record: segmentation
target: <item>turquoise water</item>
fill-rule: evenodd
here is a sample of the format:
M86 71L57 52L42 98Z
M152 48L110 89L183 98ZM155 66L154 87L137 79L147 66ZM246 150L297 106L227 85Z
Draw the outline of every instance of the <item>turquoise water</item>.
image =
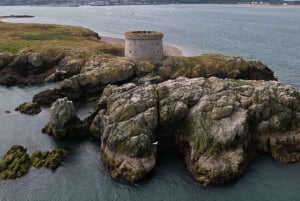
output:
M53 85L45 86L0 88L0 155L4 154L12 144L21 144L27 147L30 153L37 149L46 150L58 147L63 147L71 149L71 156L54 172L44 169L37 170L33 167L27 176L14 180L0 181L0 201L46 201L50 200L90 201L98 200L107 201L115 200L122 201L134 200L169 201L238 201L242 200L253 201L295 201L300 200L300 191L298 186L300 182L300 164L284 165L275 162L267 155L260 156L255 162L251 163L246 174L237 181L224 186L204 188L198 185L185 169L182 158L172 151L160 154L157 168L148 178L134 185L122 184L111 180L108 172L100 161L99 150L99 142L87 140L57 141L48 136L41 133L41 129L49 118L48 109L43 109L42 113L33 117L19 114L13 111L16 106L32 97L36 93ZM281 82L293 85L300 90L300 8L278 8L206 5L165 5L163 6L124 6L102 7L53 8L39 7L0 7L0 15L25 14L37 16L32 19L11 19L11 21L70 24L88 27L104 35L122 37L124 31L140 29L159 30L165 33L164 41L180 46L187 55L194 55L211 52L242 56L249 59L257 59L262 61L273 69ZM78 111L81 117L86 116L90 108L83 108ZM4 112L10 110L9 114Z

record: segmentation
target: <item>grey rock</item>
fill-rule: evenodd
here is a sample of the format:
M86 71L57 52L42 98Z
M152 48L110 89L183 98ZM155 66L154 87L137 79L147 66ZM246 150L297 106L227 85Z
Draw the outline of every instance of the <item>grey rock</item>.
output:
M187 166L196 180L205 185L225 183L237 178L244 173L252 153L258 150L270 152L275 159L284 162L294 162L300 160L300 137L299 139L300 121L300 93L290 86L283 85L275 81L258 81L211 78L196 78L192 79L181 77L156 84L148 82L141 85L136 85L131 83L120 86L109 85L104 90L98 105L106 109L105 114L101 113L101 125L98 129L103 129L101 137L101 149L102 159L109 168L113 177L133 182L139 180L154 168L156 157L156 139L160 139L164 136L168 140L160 145L163 146L173 143L183 152ZM156 129L163 129L169 131L168 135ZM99 116L93 120L99 122Z
M54 102L50 109L50 120L48 124L43 128L43 132L53 136L54 138L79 137L85 136L89 136L89 126L88 122L84 121L82 121L76 116L75 109L73 102L68 100L67 98L62 98L64 99L59 99Z

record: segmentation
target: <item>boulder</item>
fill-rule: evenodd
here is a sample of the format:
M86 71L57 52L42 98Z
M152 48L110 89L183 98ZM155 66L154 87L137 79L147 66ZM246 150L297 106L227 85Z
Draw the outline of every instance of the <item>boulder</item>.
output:
M35 115L41 112L41 108L37 103L31 102L27 102L23 103L14 110L16 111L20 111L22 113L30 115Z
M0 162L0 179L14 179L25 175L29 170L31 166L29 155L25 152L27 152L26 148L23 147L19 145L14 145L9 149Z
M49 123L43 128L43 132L53 136L54 138L75 137L88 136L89 134L89 130L88 132L89 127L87 123L88 122L81 121L76 115L75 108L73 102L68 100L67 98L62 98L64 99L59 99L54 102L50 109L50 114L51 114Z
M42 152L42 151L34 151L30 159L33 167L37 168L43 167L48 168L54 170L58 167L63 159L67 157L68 153L68 151L63 149L57 149L50 151L46 151Z
M13 179L24 176L29 170L32 165L37 168L44 167L49 168L53 170L57 168L60 164L63 159L68 155L68 151L61 149L54 149L56 150L41 152L43 151L35 151L30 158L27 153L27 149L19 145L14 145L9 149L0 162L0 179Z

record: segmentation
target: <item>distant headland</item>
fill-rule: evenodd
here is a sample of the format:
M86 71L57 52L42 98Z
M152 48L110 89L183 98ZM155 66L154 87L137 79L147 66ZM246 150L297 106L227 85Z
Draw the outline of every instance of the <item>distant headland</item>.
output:
M27 15L9 15L7 16L0 16L0 19L11 18L32 18L35 16Z
M110 0L106 1L102 0L60 0L53 1L47 0L34 0L36 1L28 0L4 0L0 2L0 6L3 5L21 5L44 6L53 6L57 7L58 6L75 7L83 5L98 6L102 6L125 5L147 5L170 4L240 4L263 5L300 5L300 1L284 0L264 0L260 1L242 0L170 0L166 1L162 0L145 0L141 1L135 0Z

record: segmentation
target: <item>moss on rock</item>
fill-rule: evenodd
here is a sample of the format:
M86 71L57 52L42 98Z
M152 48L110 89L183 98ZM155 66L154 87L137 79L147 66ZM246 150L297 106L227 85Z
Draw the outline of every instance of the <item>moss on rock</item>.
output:
M41 112L41 108L37 103L33 102L27 102L23 103L14 110L16 111L20 111L22 113L30 115L35 115Z
M29 170L31 166L29 155L26 153L27 149L19 145L13 145L4 156L1 161L0 164L0 179L14 179L22 176L26 174Z
M31 158L31 162L33 166L37 168L44 167L52 169L56 169L60 164L63 159L68 155L68 151L64 149L56 149L52 151L43 151L45 152L40 151L36 151L32 154Z

